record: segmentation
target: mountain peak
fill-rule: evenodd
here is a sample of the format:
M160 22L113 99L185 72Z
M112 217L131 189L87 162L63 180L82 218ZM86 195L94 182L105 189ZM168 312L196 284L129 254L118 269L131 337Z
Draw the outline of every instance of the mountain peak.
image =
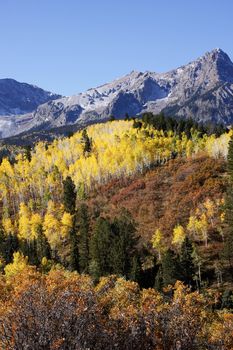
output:
M232 64L232 62L230 58L223 50L219 48L216 48L208 52L202 57L200 58L210 59L212 61L217 62L215 61L220 61Z
M209 52L212 52L210 53L222 54L226 55L226 53L220 48L215 48Z
M201 67L202 71L206 73L208 75L208 79L211 81L215 80L221 82L233 83L233 64L230 58L223 50L219 48L216 48L211 51L205 53L205 54L195 61L190 64L194 63Z

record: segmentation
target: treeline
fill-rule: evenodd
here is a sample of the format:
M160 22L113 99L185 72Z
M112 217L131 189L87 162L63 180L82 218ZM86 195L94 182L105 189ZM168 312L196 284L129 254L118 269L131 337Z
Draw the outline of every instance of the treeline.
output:
M198 132L199 137L206 135L210 136L210 135L214 134L218 137L222 135L223 133L227 132L227 128L220 124L206 123L198 123L191 118L187 119L175 118L169 116L165 116L164 113L159 113L161 114L155 115L151 112L147 112L142 114L141 121L140 119L134 120L133 127L138 128L151 126L157 130L161 130L165 132L172 131L177 135L181 136L183 132L190 140L193 132Z

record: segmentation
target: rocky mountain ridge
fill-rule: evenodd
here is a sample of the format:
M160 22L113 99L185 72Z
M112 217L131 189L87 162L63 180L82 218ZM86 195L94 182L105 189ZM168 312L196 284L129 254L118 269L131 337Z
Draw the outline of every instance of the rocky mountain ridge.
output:
M32 112L11 119L11 126L6 133L15 134L29 130L44 130L57 127L76 124L80 125L107 120L111 114L117 119L124 119L126 112L131 116L139 115L144 112L149 111L156 113L163 111L167 115L171 115L184 118L192 118L198 121L220 123L227 125L233 124L233 64L228 55L220 49L215 49L192 62L166 73L142 72L133 71L127 75L114 81L73 96L53 99L39 106Z
M36 86L25 83L21 83L13 79L0 79L0 130L4 134L9 128L9 132L14 132L14 119L19 117L20 115L24 115L33 112L40 105L52 100L59 99L61 95L46 91Z

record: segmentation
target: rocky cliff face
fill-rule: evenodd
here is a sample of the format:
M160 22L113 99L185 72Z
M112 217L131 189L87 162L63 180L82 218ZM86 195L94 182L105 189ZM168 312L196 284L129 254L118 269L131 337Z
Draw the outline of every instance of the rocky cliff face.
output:
M51 93L40 88L29 84L23 83L18 82L12 79L0 79L0 133L4 136L9 134L13 134L17 132L17 128L15 122L15 120L21 119L20 115L25 115L25 114L33 112L38 106L47 102L61 97L61 95ZM26 117L25 121L28 119Z
M0 79L0 115L6 116L23 114L34 111L38 106L51 100L57 99L61 96L44 90L36 86L24 83L20 83L12 79Z
M233 64L227 54L220 49L214 49L195 61L166 73L142 72L133 71L129 74L110 83L89 90L75 96L59 98L38 106L36 110L19 118L15 117L10 128L8 128L10 134L18 133L30 129L40 130L72 124L85 125L89 123L108 119L111 114L118 119L124 118L127 112L131 117L147 111L158 113L162 111L169 115L187 118L191 117L198 121L210 121L227 125L233 123Z

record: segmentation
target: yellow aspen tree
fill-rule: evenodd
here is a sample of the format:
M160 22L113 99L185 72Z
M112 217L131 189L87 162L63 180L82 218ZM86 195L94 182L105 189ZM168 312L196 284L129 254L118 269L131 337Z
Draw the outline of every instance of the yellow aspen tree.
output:
M62 237L65 238L67 237L69 233L73 226L73 217L70 213L64 212L64 213L61 220L62 225L61 229Z
M28 265L28 258L23 256L24 255L19 252L15 252L13 255L13 262L9 264L6 265L4 269L6 278L7 280L16 275L23 272Z
M3 217L2 222L2 224L4 231L7 235L12 234L14 234L15 230L15 228L12 222L11 218L7 217Z
M51 267L52 267L52 263L50 259L49 261L46 257L43 257L41 260L41 269L43 273L48 273L46 272L50 271Z
M164 252L166 248L163 235L160 229L156 229L156 230L151 240L152 246L157 252L158 254L158 259L161 260L161 256L163 252Z
M204 203L204 207L206 210L206 215L207 217L210 221L212 227L213 227L213 223L214 217L216 213L216 208L217 210L215 203L208 198Z
M21 203L20 205L19 216L19 229L18 234L19 238L24 239L25 239L28 241L32 239L31 234L31 228L30 217L31 215L29 210L25 203Z
M189 219L189 221L187 225L187 229L190 233L194 240L198 240L201 238L198 235L198 221L195 216L190 216Z
M44 217L43 225L43 229L45 234L52 249L55 250L59 245L61 242L62 237L61 230L61 225L59 220L56 216L56 212L54 203L50 200L48 203L47 211Z
M172 244L178 248L179 249L180 249L185 239L186 235L185 231L182 225L177 225L173 230L173 235Z
M41 215L37 213L35 213L31 215L30 226L31 224L31 239L37 238L39 233L40 233L42 226L43 221Z

